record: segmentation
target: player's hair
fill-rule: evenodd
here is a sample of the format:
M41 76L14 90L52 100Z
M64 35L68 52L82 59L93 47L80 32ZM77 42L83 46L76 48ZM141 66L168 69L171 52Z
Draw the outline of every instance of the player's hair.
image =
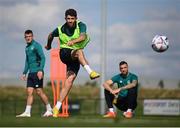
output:
M72 16L77 17L77 13L75 9L67 9L65 13L65 17L69 16L68 15Z
M24 34L32 34L33 36L33 34L32 30L29 30L29 29L25 31Z
M120 66L125 64L128 65L126 61L122 61L119 63L119 67Z

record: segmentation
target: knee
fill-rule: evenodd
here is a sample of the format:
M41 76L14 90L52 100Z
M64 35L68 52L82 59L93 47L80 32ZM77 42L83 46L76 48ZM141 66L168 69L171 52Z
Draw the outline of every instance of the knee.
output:
M32 96L33 95L33 91L31 90L27 90L27 96Z
M67 79L67 81L66 81L68 86L72 86L75 78L69 78L71 79Z
M37 95L39 95L39 96L43 94L43 91L41 90L36 90Z
M79 49L76 51L78 58L80 55L81 57L83 53L82 49Z

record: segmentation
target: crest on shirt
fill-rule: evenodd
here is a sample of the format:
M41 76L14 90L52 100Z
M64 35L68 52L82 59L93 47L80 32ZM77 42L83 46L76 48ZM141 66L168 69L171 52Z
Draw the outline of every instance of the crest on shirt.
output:
M34 48L34 46L33 46L29 49L33 50Z

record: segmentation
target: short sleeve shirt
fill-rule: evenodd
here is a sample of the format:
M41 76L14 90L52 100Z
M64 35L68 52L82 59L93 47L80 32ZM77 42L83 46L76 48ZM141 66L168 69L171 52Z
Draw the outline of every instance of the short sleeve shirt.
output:
M133 80L137 80L138 82L138 78L135 74L131 73L127 73L129 74L126 76L121 75L123 74L118 74L112 77L111 79L113 82L114 85L116 83L118 86L118 88L125 86L131 83L132 83ZM123 90L121 91L120 91L119 95L123 97L126 97L128 93L128 90Z

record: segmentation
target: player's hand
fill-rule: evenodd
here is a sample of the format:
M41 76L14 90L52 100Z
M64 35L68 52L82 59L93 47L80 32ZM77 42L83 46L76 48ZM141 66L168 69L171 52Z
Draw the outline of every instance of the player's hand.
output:
M24 81L28 80L27 79L25 74L24 74L20 76L20 79Z
M43 77L43 72L42 71L38 71L37 74L38 79L41 80Z
M74 45L74 43L72 40L68 42L67 41L67 45L70 46Z
M111 93L115 95L116 95L122 90L119 88L117 89L112 90L112 92Z
M46 45L45 48L46 50L50 50L51 49L51 45L50 47Z

